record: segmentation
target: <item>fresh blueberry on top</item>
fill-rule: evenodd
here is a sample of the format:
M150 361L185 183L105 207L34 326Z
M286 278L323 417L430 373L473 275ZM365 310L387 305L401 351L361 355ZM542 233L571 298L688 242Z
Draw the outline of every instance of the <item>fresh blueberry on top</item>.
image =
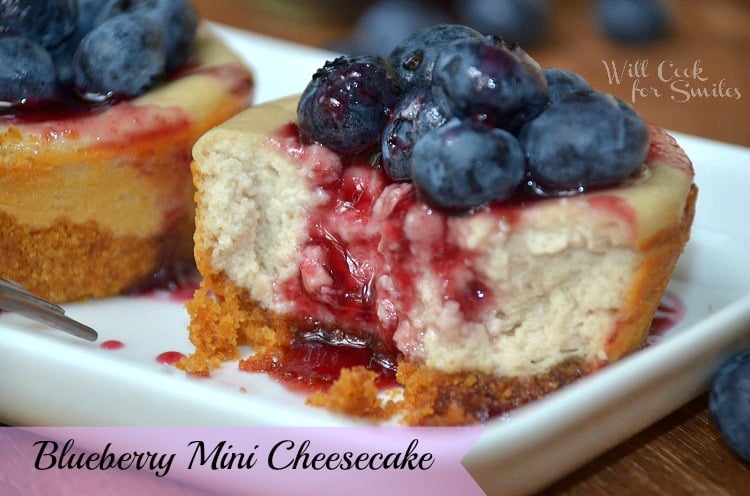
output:
M170 70L180 66L188 59L192 52L194 46L198 21L197 11L187 0L108 0L101 9L93 24L97 25L111 17L125 13L137 13L142 14L154 21L164 30L167 54L166 69Z
M510 198L524 177L524 153L516 137L506 131L467 121L453 119L446 124L425 134L416 142L412 155L412 176L417 193L422 200L435 207L458 212L470 210L494 201L500 201Z
M408 180L411 175L411 155L415 142L426 133L442 125L447 121L447 117L442 107L435 102L431 88L427 86L420 86L403 95L394 107L382 133L381 146L383 167L390 179L395 181Z
M455 41L463 39L479 39L483 37L481 33L467 26L450 24L439 24L418 30L401 41L391 52L388 59L394 70L399 85L405 92L418 85L429 84L432 80L433 67L438 56L447 46Z
M647 42L661 38L667 33L671 20L671 15L668 3L662 0L598 0L595 6L595 17L605 35L614 40L629 43L638 43Z
M72 63L74 55L83 36L83 34L77 29L62 42L55 47L49 50L51 56L54 63L57 75L58 81L61 85L68 87L72 84L73 78L73 70Z
M361 55L359 56L343 56L328 62L314 74L312 79L301 95L297 110L299 128L302 139L308 142L318 142L342 154L354 154L365 150L379 143L379 133L388 113L399 97L399 91L388 63L382 57Z
M650 141L648 127L631 107L614 96L598 92L573 93L551 106L540 115L524 126L520 133L520 139L528 158L528 168L533 182L544 190L551 192L571 192L592 187L606 186L618 183L638 170L646 158Z
M82 33L86 33L93 29L97 23L98 17L103 12L103 7L110 3L103 4L102 0L77 0L78 6L77 28Z
M433 71L433 83L438 91L444 92L456 113L498 127L514 132L545 109L548 104L548 92L547 83L541 67L519 47L509 46L493 38L459 40L445 47L437 59Z
M76 0L0 0L0 33L6 32L27 37L36 41L46 48L52 48L61 42L74 31L77 20L77 7Z
M74 56L73 64L75 88L78 93L85 98L93 100L102 100L110 98L129 98L139 95L159 82L165 74L166 43L163 31L158 24L142 14L130 13L115 16L106 20L97 26L83 38Z
M581 76L573 71L555 68L545 68L544 73L549 90L549 95L550 103L555 103L561 100L569 94L574 93L589 92L593 90L590 84Z
M140 4L140 0L105 0L100 3L99 9L90 27L92 28L100 24L106 20L117 15L127 13L131 13L138 8Z
M167 70L171 70L185 63L192 53L195 43L199 17L195 8L185 0L140 0L141 4L139 11L161 25L165 32L167 49Z
M528 45L540 41L546 33L551 12L550 0L463 0L455 3L456 15L459 21L473 27L482 32L498 36L508 42Z
M709 411L714 422L725 440L734 452L746 462L750 462L750 350L746 350L727 360L719 369L713 380L709 396Z
M424 1L414 0L381 0L373 3L363 11L356 23L354 37L355 47L359 53L379 55L385 57L394 49L398 41L406 38L417 30L448 21L448 15L441 9Z
M32 40L21 36L7 35L0 35L0 112L5 107L15 107L21 105L31 107L49 102L57 97L57 84L54 64L48 51L38 43Z

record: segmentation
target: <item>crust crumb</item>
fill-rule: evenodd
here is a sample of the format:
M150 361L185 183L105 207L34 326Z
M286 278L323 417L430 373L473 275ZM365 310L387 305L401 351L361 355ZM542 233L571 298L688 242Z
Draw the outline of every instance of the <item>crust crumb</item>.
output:
M376 384L378 374L360 365L352 368L342 369L338 380L333 383L327 392L318 391L310 395L306 401L310 406L322 407L338 413L342 413L373 420L383 420L391 418L396 412L396 404L392 401L383 401L379 396L380 391Z

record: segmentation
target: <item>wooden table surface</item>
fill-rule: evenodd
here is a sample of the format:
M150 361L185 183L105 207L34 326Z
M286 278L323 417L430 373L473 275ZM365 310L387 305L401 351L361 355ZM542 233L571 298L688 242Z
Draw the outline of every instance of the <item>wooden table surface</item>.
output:
M632 104L650 122L668 129L750 147L750 69L747 64L750 51L750 2L743 0L694 1L672 0L674 16L673 30L666 40L638 47L621 46L607 41L597 32L590 15L588 1L555 1L555 12L547 42L528 50L542 65L569 68L582 74L597 88L613 93ZM739 461L724 444L707 411L707 398L704 394L634 437L545 490L544 495L704 494L709 495L737 495L750 493L750 466ZM321 11L323 5L336 2L301 2L306 10L284 10L284 6L295 2L257 0L193 0L204 18L256 32L314 46L329 47L350 36L353 24L350 16L334 15ZM686 98L683 93L671 89L666 72L659 77L659 64L689 70L699 66L698 74L687 74L682 89L708 89L709 95ZM627 77L619 84L609 80L605 66L614 62L619 69L628 61L647 61L646 75Z

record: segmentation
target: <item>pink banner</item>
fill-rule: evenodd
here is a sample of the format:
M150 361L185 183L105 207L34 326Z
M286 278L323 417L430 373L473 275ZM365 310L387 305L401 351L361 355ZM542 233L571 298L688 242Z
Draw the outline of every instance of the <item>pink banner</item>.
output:
M0 429L0 492L4 495L77 495L94 494L143 495L148 494L197 496L206 495L255 495L264 496L301 494L332 496L366 495L388 496L421 494L474 496L484 494L460 462L482 432L481 427L441 428L366 427L244 427L240 428L186 427L39 427L22 429L7 427Z

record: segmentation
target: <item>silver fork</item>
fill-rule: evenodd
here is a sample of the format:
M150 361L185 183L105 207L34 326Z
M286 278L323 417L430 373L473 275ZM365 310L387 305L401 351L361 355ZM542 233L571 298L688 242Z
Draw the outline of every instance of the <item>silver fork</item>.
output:
M18 313L28 318L45 324L88 341L95 341L98 337L98 333L93 329L77 321L66 316L63 308L34 295L20 284L12 280L0 277L0 310Z

